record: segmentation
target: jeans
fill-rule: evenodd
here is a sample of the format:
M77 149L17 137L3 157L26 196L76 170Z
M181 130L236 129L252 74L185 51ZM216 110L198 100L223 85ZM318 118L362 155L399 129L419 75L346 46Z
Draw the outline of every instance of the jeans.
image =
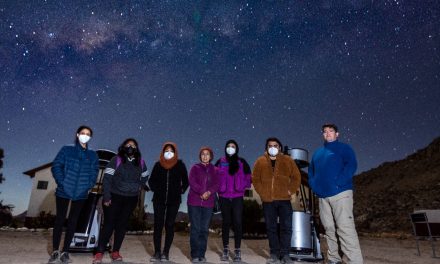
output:
M188 212L191 225L190 228L190 237L191 257L192 259L205 257L207 246L207 242L209 230L209 225L211 220L213 208L209 208L205 207L188 205Z
M235 248L238 249L241 247L242 231L242 226L243 204L243 197L229 198L219 197L220 204L222 216L222 239L224 248L228 247L229 243L229 233L231 224L233 224L234 230L234 236Z
M161 253L161 247L162 231L165 225L165 243L163 252L168 255L174 236L174 226L179 207L179 204L171 204L167 205L157 202L153 202L154 216L154 232L153 237L154 243L155 253Z
M111 202L110 206L103 206L104 210L104 224L102 230L101 229L102 234L99 238L99 242L97 252L103 252L114 230L114 238L112 250L115 251L119 251L125 236L126 231L129 219L134 209L136 208L138 200L138 196L123 196L112 193L111 196Z
M356 232L353 214L353 194L352 190L348 190L333 196L319 199L320 218L325 230L325 235L328 246L327 256L329 261L337 262L341 262L341 256L339 255L338 236L342 251L348 259L348 263L353 264L362 264L363 260L358 237Z
M271 202L264 202L263 205L264 216L265 220L268 239L269 240L270 254L282 257L288 255L289 252L292 234L292 216L293 210L290 201L286 200L278 200ZM277 219L279 219L280 229L279 235L277 228Z
M53 250L59 250L60 240L61 240L62 230L65 220L70 200L56 196L56 215L53 233ZM86 200L79 200L75 201L71 201L71 204L68 218L67 229L64 240L64 243L62 251L68 251L73 237L76 229L78 219L82 208Z

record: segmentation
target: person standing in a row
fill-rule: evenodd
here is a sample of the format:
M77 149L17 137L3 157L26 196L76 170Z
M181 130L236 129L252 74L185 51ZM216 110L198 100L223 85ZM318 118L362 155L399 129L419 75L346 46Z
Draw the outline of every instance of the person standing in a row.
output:
M189 180L190 188L187 201L189 218L190 220L190 242L192 263L205 263L206 259L205 255L207 247L207 242L210 223L214 205L215 194L218 190L219 180L217 169L211 162L214 156L212 149L208 147L202 147L199 154L200 163L193 165L190 171Z
M238 143L234 140L227 140L225 147L225 156L221 158L215 163L219 170L220 184L218 194L222 217L222 234L223 250L220 261L229 261L229 233L231 225L233 223L234 231L234 241L235 245L233 262L241 262L241 246L242 232L243 210L243 198L246 189L251 187L251 170L246 160L238 156L239 150Z
M176 144L172 142L166 142L161 151L159 159L154 165L151 176L148 182L149 186L154 193L153 197L154 223L154 232L153 236L155 253L150 260L151 262L160 261L169 261L169 253L174 237L174 226L177 214L182 200L181 197L186 191L188 187L188 176L186 166L178 157L178 152ZM163 250L161 250L162 231L165 225L165 241Z
M88 143L94 133L91 128L86 126L81 126L77 129L74 146L65 146L59 151L52 164L52 174L57 185L55 194L56 198L56 215L53 233L53 250L48 263L59 263L57 262L67 263L71 261L68 252L76 227L78 218L90 190L95 185L99 169L98 166L98 157L96 152L88 148ZM69 206L70 203L70 209L68 218L67 231L65 235L63 248L61 252L59 250L63 226Z
M103 194L104 224L99 239L97 251L94 257L93 264L102 263L103 255L110 238L114 232L112 251L110 256L113 261L122 261L122 257L119 252L124 239L129 219L138 204L140 194L142 189L146 189L146 183L148 179L148 171L139 149L139 146L136 140L132 138L128 138L118 147L118 153L109 163L104 171L103 188Z
M292 196L296 193L300 185L301 179L300 171L291 157L281 153L282 145L278 139L273 137L266 140L265 151L264 155L260 156L255 163L252 175L252 182L263 203L263 209L270 249L270 256L266 263L269 264L281 263L294 263L289 256L289 252L292 233L292 217L293 209L290 201ZM280 229L279 234L277 231L277 219L279 219Z
M348 259L348 263L353 264L363 264L363 259L359 241L355 226L353 212L353 181L352 179L357 168L357 163L355 154L352 148L347 144L338 141L339 134L337 126L333 124L324 124L322 127L322 133L325 145L314 152L308 171L308 177L309 185L319 198L319 206L320 218L325 230L325 235L328 246L327 255L329 263L337 264L342 263L342 259L339 249L339 247Z

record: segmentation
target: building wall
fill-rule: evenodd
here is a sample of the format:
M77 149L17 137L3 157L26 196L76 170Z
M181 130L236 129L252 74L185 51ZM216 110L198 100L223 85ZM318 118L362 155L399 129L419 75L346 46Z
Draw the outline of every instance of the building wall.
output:
M35 173L35 177L31 180L33 181L31 194L27 213L27 217L37 217L43 210L47 213L55 214L55 194L56 185L55 181L52 176L51 167L44 169L39 171ZM47 189L38 189L38 182L44 182L45 180L48 184L47 185Z

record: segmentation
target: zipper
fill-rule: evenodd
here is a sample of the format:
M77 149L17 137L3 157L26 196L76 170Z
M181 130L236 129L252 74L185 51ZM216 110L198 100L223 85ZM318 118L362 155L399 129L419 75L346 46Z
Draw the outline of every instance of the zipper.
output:
M167 178L166 191L165 204L167 204L168 197L169 185L169 170L167 170Z
M275 165L272 170L272 175L271 190L271 197L273 201L274 184L275 172L275 171L277 164L275 161Z
M208 182L209 173L208 175L208 169L206 166L205 174L206 172L205 183L205 187L207 190ZM201 203L202 206L204 201L204 200L202 198ZM206 193L206 190L205 191Z

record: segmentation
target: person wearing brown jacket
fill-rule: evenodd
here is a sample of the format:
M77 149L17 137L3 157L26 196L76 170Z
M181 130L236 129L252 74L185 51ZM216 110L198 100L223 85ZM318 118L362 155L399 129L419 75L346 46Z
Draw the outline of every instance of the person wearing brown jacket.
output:
M281 153L282 145L280 141L273 137L266 140L265 153L256 160L252 174L252 182L263 203L263 208L266 227L270 250L270 256L266 263L270 264L275 263L289 263L294 263L289 256L289 251L292 232L292 214L293 210L290 201L293 194L294 196L300 185L300 172L294 161L290 157ZM277 232L277 221L278 217L280 225L280 233Z

